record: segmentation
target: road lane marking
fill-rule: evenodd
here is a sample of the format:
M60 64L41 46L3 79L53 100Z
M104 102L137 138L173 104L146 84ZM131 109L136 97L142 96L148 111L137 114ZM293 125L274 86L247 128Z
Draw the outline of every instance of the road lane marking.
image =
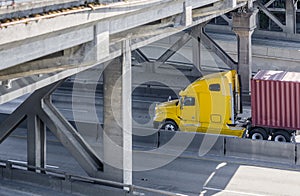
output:
M207 185L209 182L214 176L217 170L218 170L227 165L227 163L225 162L221 162L223 163L218 164L214 172L211 173L211 174L205 182L203 186L207 186Z
M207 187L203 186L203 189L214 191L222 192L231 193L242 195L257 196L265 196L265 195L253 193L239 191L227 190L215 188ZM205 194L206 193L205 190L201 192L199 196L201 196Z
M221 162L223 163L218 164L216 168L216 170L222 169L221 168L226 166L228 164L225 162Z
M213 177L215 174L215 172L212 172L211 174L205 182L204 185L205 187Z

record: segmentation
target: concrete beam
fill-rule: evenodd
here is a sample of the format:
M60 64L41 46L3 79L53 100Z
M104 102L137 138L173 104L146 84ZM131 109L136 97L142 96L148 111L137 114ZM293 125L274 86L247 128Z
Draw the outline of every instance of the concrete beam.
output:
M50 15L49 18L41 19L37 17L34 21L21 21L4 29L1 29L0 34L0 45L12 42L26 39L50 33L80 26L81 25L100 23L109 21L108 27L110 34L114 34L145 24L182 13L183 11L183 4L184 0L175 1L169 0L152 0L148 1L143 1L139 4L136 2L119 3L118 5L114 6L99 7L99 9L91 10L84 10L81 12L54 17ZM191 5L193 9L199 8L207 5L213 3L220 1L221 0L204 0L200 1L196 0L191 0ZM23 32L17 34L14 32Z
M227 22L229 26L232 26L232 19L230 19L225 15L221 15L222 18Z
M2 50L0 52L0 60L1 58L0 66L0 70L35 59L72 47L94 40L93 34L94 36L93 27L86 27L88 28L74 29L68 32L68 31L51 34L34 39L29 39L24 42L20 43L14 43L1 46ZM6 39L3 36L2 39Z
M202 8L193 10L193 17L201 17L210 15L215 14L217 14L224 11L224 10L231 9L237 6L236 1L234 0L233 1L235 1L235 6L233 6L233 3L232 0L228 0L230 1L224 1L216 2L210 6L209 6Z
M13 81L12 80L11 88L7 88L4 86L0 86L0 104L10 101L16 98L29 93L53 83L80 72L85 70L94 66L93 64L93 66L81 67L68 70L64 71L51 73L47 74L43 74L42 76L33 76L22 78L17 79Z
M86 64L81 64L80 61L75 62L77 61L76 60L68 57L55 57L57 58L49 59L45 59L34 61L27 63L17 65L0 71L0 80L3 81L12 79L17 78L26 77L39 74L43 74L56 72L83 66Z
M123 39L130 36L133 39L141 38L145 37L158 35L163 33L168 32L172 29L175 24L175 22L170 20L167 21L163 20L160 24L156 24L150 25L151 24L145 25L144 25L128 30L118 33L114 34L110 36L110 41L112 44L125 40Z
M3 86L0 86L0 104L4 103L23 95L32 92L37 89L41 88L49 84L60 80L80 72L88 69L102 62L104 62L117 57L121 55L122 51L120 45L116 44L110 46L110 55L97 63L85 66L86 67L79 67L63 71L53 73L45 74L41 77L33 76L17 79L12 82L12 86L8 89ZM143 46L179 32L187 28L183 26L181 27L171 28L166 31L162 34L147 37L139 38L132 40L131 50L134 50ZM234 9L234 8L230 9L225 9L221 11L217 14L213 14L208 16L203 17L199 17L193 18L193 25L196 25L202 23L211 19ZM236 6L239 7L246 5L243 1Z
M277 0L271 0L265 4L263 5L267 8Z

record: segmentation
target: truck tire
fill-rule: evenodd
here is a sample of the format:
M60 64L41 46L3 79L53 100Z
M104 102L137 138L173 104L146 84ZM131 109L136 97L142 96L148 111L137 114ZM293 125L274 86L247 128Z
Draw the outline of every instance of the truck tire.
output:
M177 131L178 129L178 127L175 122L168 120L166 121L165 121L162 127L163 130L168 131Z
M252 129L249 133L249 137L250 139L259 140L266 140L268 139L268 135L266 131L262 128L256 128Z
M283 142L290 142L291 140L291 135L288 133L284 131L279 131L275 132L272 136L272 141Z

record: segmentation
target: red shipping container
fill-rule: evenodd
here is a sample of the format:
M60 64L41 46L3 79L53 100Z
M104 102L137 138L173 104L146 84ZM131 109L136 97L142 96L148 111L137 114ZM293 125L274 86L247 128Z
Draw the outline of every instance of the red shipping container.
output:
M300 73L295 72L277 71L260 71L251 79L251 104L252 122L253 126L260 126L274 128L280 128L285 129L296 130L300 129Z

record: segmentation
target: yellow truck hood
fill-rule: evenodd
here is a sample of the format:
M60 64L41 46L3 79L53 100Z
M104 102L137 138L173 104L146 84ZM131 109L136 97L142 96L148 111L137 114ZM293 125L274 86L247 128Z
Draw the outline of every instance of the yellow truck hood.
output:
M157 105L159 107L169 107L176 106L177 105L179 100L177 99L175 100L173 100L168 102L164 102Z

